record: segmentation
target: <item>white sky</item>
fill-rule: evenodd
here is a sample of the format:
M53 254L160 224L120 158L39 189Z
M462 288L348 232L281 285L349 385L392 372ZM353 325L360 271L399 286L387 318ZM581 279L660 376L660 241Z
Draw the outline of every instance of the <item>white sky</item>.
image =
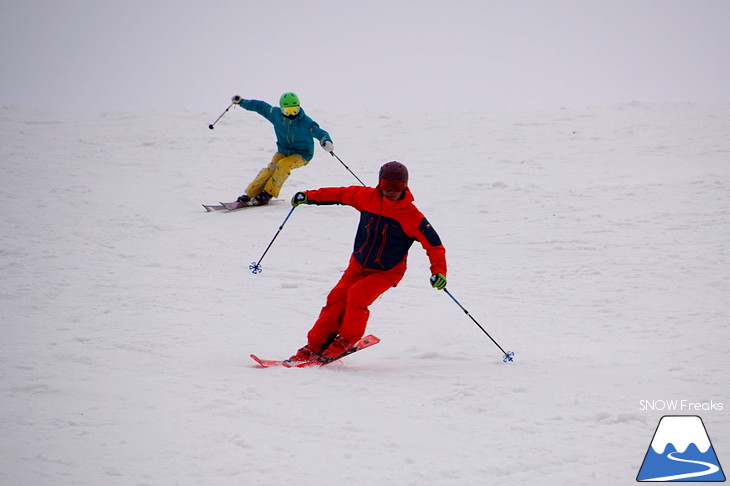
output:
M282 91L296 91L309 111L448 111L541 108L637 101L730 102L730 1L724 0L447 0L230 0L0 0L0 106L41 107L90 111L186 108L220 113L234 94L276 103Z

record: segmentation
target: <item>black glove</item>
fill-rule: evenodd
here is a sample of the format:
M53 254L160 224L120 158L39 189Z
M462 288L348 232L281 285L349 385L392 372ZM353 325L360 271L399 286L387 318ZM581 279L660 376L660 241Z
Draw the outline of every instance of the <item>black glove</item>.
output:
M305 192L297 192L292 198L291 202L292 206L296 207L297 206L301 204L307 204L308 202L308 198Z
M242 99L240 95L234 95L231 100L233 104L239 104L242 100Z

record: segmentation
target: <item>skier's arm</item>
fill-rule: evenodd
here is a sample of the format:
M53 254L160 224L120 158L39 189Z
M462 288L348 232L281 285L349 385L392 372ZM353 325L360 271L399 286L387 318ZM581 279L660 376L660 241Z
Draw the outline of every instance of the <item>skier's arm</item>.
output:
M332 145L332 140L330 134L319 126L315 121L308 117L309 124L308 131L311 135L311 136L319 141L320 145L324 147L324 144L328 142Z
M349 187L325 188L314 190L310 190L303 192L306 196L306 204L323 205L332 205L336 204L352 206L357 209L360 209L357 199L357 194L365 188L358 186L351 186Z
M329 152L333 152L334 149L333 144L331 137L328 132L323 129L313 120L306 115L305 120L303 127L309 135L318 140L319 144L325 151Z
M416 237L423 247L426 252L430 262L430 268L432 275L442 274L445 280L447 272L446 251L437 233L425 217L423 217L419 225Z
M272 112L275 108L271 105L263 101L258 100L254 100L240 99L239 106L249 111L253 111L258 113L262 116L268 119L272 116Z

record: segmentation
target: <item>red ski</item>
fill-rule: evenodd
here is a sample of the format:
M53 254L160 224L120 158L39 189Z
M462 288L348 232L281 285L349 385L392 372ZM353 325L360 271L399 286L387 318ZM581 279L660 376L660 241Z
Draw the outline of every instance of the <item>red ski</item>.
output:
M334 361L336 361L344 357L361 350L374 345L381 341L380 339L372 335L368 335L360 339L355 345L338 356L331 361L325 363L318 361L296 362L290 362L287 360L269 360L258 358L256 355L252 354L249 356L263 368L281 366L289 368L296 368L324 366Z
M251 358L255 360L260 366L265 368L268 367L284 366L285 361L279 360L271 360L261 359L256 356L252 354L251 353Z

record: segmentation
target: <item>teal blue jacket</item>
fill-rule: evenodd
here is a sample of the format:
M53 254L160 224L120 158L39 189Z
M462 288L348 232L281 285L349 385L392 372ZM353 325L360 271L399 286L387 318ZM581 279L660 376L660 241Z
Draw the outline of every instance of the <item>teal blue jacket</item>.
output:
M257 112L272 123L277 139L277 151L286 155L299 154L309 162L314 156L314 146L313 139L317 139L320 145L327 141L332 142L328 132L320 128L318 124L304 113L303 108L295 118L289 118L283 115L280 108L271 105L263 101L242 99L238 105L247 110Z

